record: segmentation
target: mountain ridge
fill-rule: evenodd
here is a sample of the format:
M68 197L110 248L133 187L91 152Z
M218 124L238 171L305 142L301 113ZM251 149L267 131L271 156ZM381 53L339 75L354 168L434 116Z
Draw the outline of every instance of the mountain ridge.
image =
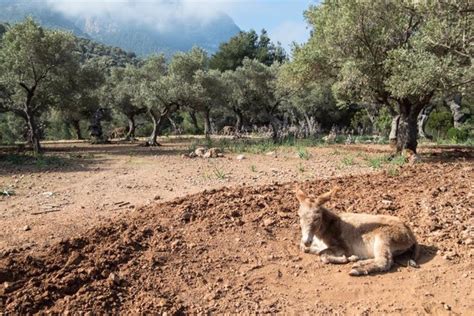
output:
M219 45L238 33L240 29L228 15L221 13L203 23L195 19L190 19L186 22L179 21L167 30L160 30L146 23L116 19L110 16L102 15L79 16L75 17L69 16L53 9L45 1L30 2L6 0L0 0L1 7L0 14L0 21L14 24L29 16L45 27L70 31L77 36L82 37L108 45L119 47L126 51L133 52L140 56L144 56L157 53L163 53L168 57L179 51L186 51L198 45L210 53L217 51Z

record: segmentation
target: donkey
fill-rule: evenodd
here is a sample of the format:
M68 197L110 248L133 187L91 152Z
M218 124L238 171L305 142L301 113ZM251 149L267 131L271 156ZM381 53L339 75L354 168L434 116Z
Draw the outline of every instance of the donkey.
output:
M302 232L301 247L304 252L319 254L323 263L343 264L353 262L349 275L358 276L387 271L392 267L394 257L410 250L412 251L412 259L416 260L419 254L419 246L411 229L398 218L392 216L349 213L336 214L323 206L339 189L338 187L315 198L311 198L297 186L296 196L300 203L299 212L300 223Z

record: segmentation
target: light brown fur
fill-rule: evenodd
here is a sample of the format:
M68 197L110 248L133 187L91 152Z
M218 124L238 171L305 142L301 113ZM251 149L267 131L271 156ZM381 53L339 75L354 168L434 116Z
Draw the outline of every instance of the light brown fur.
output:
M415 237L410 228L398 218L393 216L349 213L336 214L322 206L340 189L336 188L313 199L300 189L296 188L296 196L300 203L299 214L302 233L301 247L306 252L319 254L323 263L343 263L354 262L349 274L354 276L365 275L372 273L388 271L393 263L393 257L412 249L414 253L414 260L418 255L418 245ZM322 250L318 245L324 243L327 248Z

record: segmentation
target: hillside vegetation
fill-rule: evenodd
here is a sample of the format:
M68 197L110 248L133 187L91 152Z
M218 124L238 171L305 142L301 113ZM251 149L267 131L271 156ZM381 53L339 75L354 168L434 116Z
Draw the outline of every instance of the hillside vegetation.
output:
M239 136L248 133L257 133L270 136L276 143L288 138L319 137L330 132L329 141L341 141L336 135L346 135L348 143L354 141L354 136L377 135L380 142L391 141L400 153L406 149L415 153L419 137L472 144L472 25L468 2L444 3L414 3L409 5L393 2L373 5L351 1L336 2L327 1L320 5L311 7L304 13L313 31L308 43L294 47L291 62L281 47L271 42L265 30L241 32L222 44L214 55L209 55L205 49L198 47L174 54L170 60L163 55L152 55L138 60L134 54L78 38L71 34L42 27L32 19L7 27L0 48L1 133L3 142L28 141L36 152L40 152L40 139L79 138L89 137L93 143L105 142L112 136L132 140L137 136L148 136L147 145L159 145L155 139L162 134L203 133L207 136L222 131Z

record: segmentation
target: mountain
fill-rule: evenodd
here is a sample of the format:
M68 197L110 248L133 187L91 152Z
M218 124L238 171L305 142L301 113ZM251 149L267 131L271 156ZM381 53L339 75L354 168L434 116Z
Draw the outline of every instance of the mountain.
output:
M72 17L55 10L44 1L30 1L0 0L0 22L16 23L28 16L31 16L42 25L49 28L56 28L73 32L77 36L88 38L109 45L116 46L141 56L157 53L163 53L168 56L178 51L186 51L197 45L213 54L218 48L220 43L224 42L239 32L239 28L230 17L224 14L220 14L203 22L196 19L190 19L185 22L181 21L169 26L164 30L160 30L152 25L135 21L115 18L106 14L84 17Z

